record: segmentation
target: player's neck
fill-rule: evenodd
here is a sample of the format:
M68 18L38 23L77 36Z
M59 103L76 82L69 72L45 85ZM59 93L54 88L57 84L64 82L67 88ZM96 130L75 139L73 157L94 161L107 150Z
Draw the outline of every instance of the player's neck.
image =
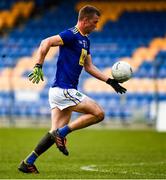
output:
M81 34L81 35L86 36L87 35L86 31L85 33L81 25L82 24L77 23L76 26L78 30Z

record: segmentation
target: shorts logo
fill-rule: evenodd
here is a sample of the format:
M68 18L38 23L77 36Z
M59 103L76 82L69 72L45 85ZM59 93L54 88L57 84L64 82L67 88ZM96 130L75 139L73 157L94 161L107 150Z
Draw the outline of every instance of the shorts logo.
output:
M81 97L82 95L82 94L78 92L77 91L76 96Z

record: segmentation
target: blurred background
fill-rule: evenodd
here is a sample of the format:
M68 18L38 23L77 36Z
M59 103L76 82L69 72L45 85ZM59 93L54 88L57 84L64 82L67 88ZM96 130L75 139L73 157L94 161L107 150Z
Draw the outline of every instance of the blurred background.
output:
M79 84L79 90L96 100L104 109L106 114L105 120L99 125L105 127L157 128L164 127L164 120L166 105L166 25L166 2L158 0L127 0L91 0L87 1L77 0L34 0L30 1L12 0L1 0L0 3L0 127L13 126L21 127L34 126L50 126L50 110L48 100L48 90L53 80L55 71L58 54L58 47L51 48L46 58L43 68L45 81L35 85L28 81L27 75L32 69L35 63L35 58L36 50L42 39L56 34L75 25L77 21L78 10L83 6L87 4L93 5L100 9L102 14L97 30L89 36L91 43L91 53L94 64L105 73L111 76L111 66L117 61L122 60L130 63L134 70L133 78L127 82L123 84L129 91L124 95L118 95L106 84L95 79L83 71L81 77ZM80 114L73 113L72 121ZM159 121L163 122L158 126L158 124Z

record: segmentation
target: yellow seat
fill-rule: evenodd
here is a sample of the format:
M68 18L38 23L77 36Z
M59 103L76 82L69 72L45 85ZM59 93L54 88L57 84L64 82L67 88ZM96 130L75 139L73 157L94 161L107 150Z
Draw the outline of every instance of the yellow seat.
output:
M23 7L24 7L24 11L23 9L22 14L24 18L28 18L31 14L34 7L34 2L30 1L31 2L24 2Z
M1 11L0 16L0 27L2 28L6 28L7 26L7 20L10 15L10 12L7 10L3 10L5 11Z
M5 10L0 12L0 29L5 28L13 28L15 24L16 24L19 19L20 18L24 18L22 19L28 18L31 14L33 10L34 6L34 2L32 1L23 2L25 1L19 1L12 5L11 9L9 10Z
M1 11L0 14L0 28L1 30L4 26L5 22Z

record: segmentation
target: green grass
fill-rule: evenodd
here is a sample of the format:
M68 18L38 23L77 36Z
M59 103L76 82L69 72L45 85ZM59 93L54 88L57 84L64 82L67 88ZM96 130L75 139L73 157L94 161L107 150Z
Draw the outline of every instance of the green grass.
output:
M25 174L18 172L17 167L21 160L32 151L38 141L47 131L47 129L28 129L2 128L0 131L0 178L25 179L43 179L41 178L50 179L99 179L109 179L113 178L120 179L133 178L144 179L161 178L166 179L166 133L159 133L152 131L112 130L95 130L87 129L74 132L68 136L68 148L70 152L69 158L64 156L56 149L55 144L35 162L40 172L38 175L32 174ZM83 170L84 168L90 170Z

